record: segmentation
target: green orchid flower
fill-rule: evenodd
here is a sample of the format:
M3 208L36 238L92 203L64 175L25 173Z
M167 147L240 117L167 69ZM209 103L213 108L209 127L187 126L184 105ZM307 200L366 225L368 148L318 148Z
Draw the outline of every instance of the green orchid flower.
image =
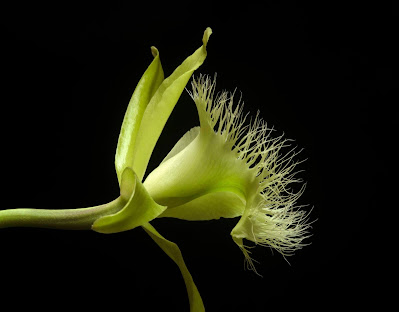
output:
M52 210L21 208L0 211L0 228L13 227L37 227L59 229L87 229L102 233L113 233L125 231L141 226L171 259L178 265L186 285L191 311L205 311L201 297L185 264L180 250L177 245L163 237L150 223L155 218L170 217L188 220L205 220L241 217L231 233L234 242L242 249L249 268L256 272L248 249L244 244L244 239L260 245L271 246L285 256L302 247L310 226L308 214L295 204L304 190L304 186L296 192L291 191L290 184L302 182L293 171L298 162L294 160L298 152L281 153L289 141L280 137L272 138L272 131L258 115L247 125L242 103L234 104L234 94L226 92L215 94L215 82L205 75L191 81L193 90L190 94L198 110L200 126L191 129L180 139L158 167L143 180L150 157L167 120L193 73L204 61L207 55L206 47L212 31L208 27L204 33L202 46L186 59L169 77L165 79L158 51L155 47L150 48L154 58L138 83L130 101L122 125L115 157L115 166L121 194L112 202L95 207L61 210Z

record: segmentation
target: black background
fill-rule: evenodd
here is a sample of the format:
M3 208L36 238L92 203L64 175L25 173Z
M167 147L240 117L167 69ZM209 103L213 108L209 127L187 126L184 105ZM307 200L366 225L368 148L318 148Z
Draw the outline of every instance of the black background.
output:
M207 311L269 311L273 308L286 309L294 307L323 310L327 307L356 307L374 301L381 286L373 280L379 274L374 261L385 255L376 248L378 219L370 222L369 218L381 209L377 186L386 173L383 164L376 162L382 144L376 132L380 125L384 109L397 82L393 63L397 8L389 2L378 7L361 4L269 2L263 7L239 3L221 7L203 2L178 6L149 3L143 5L112 2L106 4L8 5L1 9L1 157L2 183L0 201L0 209L23 207L60 209L91 206L111 201L119 195L113 160L123 115L135 86L151 60L150 45L158 47L166 77L200 45L204 29L209 25L214 32L209 41L207 59L196 73L217 74L218 90L238 88L242 93L246 111L261 111L261 116L304 150L301 157L309 159L301 166L308 188L299 203L313 205L312 219L317 219L312 231L311 244L286 261L277 253L258 246L254 252L260 277L244 269L242 254L229 235L237 220L220 220L205 222L189 222L177 220L156 220L152 223L165 237L177 243L203 298ZM10 304L20 308L36 308L40 310L70 308L145 311L188 311L188 301L184 284L177 267L141 229L110 235L79 231L75 232L37 229L0 229L0 305ZM168 122L153 155L149 169L155 168L178 139L189 129L198 124L195 106L185 91Z

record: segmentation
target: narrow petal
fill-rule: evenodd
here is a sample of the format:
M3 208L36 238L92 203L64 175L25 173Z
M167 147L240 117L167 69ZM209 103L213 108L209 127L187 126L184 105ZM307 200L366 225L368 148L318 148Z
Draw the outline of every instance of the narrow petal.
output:
M212 32L210 28L207 28L204 33L203 40L203 45L190 56L161 84L148 105L143 116L133 153L133 168L140 180L143 178L150 158L157 141L171 113L193 72L203 63L207 55L206 46L209 38Z
M115 158L115 165L119 183L121 182L121 175L125 168L133 166L133 152L136 139L144 112L148 104L160 85L164 79L164 75L158 51L155 47L150 47L154 58L137 85L129 103L127 110L125 114L120 133Z
M126 168L122 174L121 183L121 197L126 199L129 198L127 203L124 208L115 214L104 216L98 219L93 223L92 228L95 231L102 233L115 233L129 230L142 225L152 220L161 214L166 208L166 207L157 204L150 196L132 169Z
M153 226L148 223L142 226L144 229L150 236L159 246L178 266L182 274L187 289L190 306L190 312L201 312L205 311L202 299L197 288L189 271L188 270L183 258L182 254L178 246L174 243L166 239L160 234L156 230Z

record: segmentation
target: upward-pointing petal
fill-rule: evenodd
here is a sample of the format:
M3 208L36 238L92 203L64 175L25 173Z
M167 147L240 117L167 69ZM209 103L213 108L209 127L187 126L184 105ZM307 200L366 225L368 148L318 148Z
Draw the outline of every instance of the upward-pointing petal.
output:
M151 49L154 59L145 72L139 82L132 96L125 114L120 133L115 158L115 164L119 185L121 182L121 177L125 167L133 167L133 153L135 146L136 139L144 112L151 99L164 79L164 75L158 51L155 47L151 47Z
M143 178L150 158L157 141L171 113L193 72L203 63L207 55L206 46L212 31L209 27L204 31L203 41L203 45L190 56L161 84L148 105L143 116L133 154L133 168L140 180Z

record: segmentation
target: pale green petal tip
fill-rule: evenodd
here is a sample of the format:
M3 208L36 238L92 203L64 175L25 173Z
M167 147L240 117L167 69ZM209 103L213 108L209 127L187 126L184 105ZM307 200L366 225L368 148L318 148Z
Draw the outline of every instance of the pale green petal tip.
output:
M206 49L207 44L210 36L211 36L212 32L212 29L209 27L208 26L204 32L203 39L202 38L204 48Z
M157 48L155 46L151 46L151 52L154 58L157 58L155 57L159 56L159 52Z
M179 153L189 145L198 135L200 131L200 127L198 126L193 128L186 132L183 136L175 145L163 160L160 165L162 164L169 159L173 157Z

